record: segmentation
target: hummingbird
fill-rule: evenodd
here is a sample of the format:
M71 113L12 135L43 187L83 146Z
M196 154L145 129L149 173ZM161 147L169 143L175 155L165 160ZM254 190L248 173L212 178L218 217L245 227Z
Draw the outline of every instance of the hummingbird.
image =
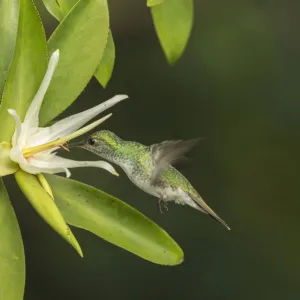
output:
M188 180L172 165L178 160L197 143L199 139L185 140L171 140L147 146L134 141L125 141L112 132L107 130L102 130L95 133L82 142L79 146L121 167L132 182L143 191L158 198L158 208L163 213L163 209L168 210L167 203L172 202L183 205L187 205L203 213L207 214L222 224L230 231L230 228L204 201Z

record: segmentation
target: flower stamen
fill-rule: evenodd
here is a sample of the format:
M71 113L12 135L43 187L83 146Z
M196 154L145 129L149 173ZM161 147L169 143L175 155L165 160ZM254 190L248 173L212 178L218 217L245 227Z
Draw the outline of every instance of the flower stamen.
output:
M65 150L69 152L70 152L70 151L69 147L67 143L63 144L61 144L60 147Z

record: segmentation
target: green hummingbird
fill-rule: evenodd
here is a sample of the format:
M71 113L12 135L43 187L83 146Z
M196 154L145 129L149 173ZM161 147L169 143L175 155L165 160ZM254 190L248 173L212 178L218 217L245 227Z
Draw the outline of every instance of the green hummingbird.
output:
M125 141L113 133L107 130L102 130L92 135L83 142L79 147L86 149L107 160L121 167L133 183L145 192L158 198L158 205L161 212L164 207L167 211L167 202L173 202L183 205L188 205L204 213L209 215L225 226L229 231L230 228L204 201L186 178L175 168L171 165L177 160L197 143L198 139L183 141L184 140L169 141L165 141L161 143L146 146L134 141Z

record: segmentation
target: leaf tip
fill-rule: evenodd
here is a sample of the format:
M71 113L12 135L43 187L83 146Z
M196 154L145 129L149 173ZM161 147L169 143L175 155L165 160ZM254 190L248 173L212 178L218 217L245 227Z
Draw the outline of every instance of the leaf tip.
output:
M71 232L70 241L71 244L77 252L82 259L83 257L83 253L81 248L78 242L72 232L70 231Z
M169 264L174 266L176 265L180 265L179 264L183 263L184 259L184 253L182 249L178 246L176 255L174 255L174 260L172 264Z
M182 53L178 55L168 54L166 52L166 57L168 62L170 66L174 66L180 58L182 54Z
M150 7L160 4L164 2L164 0L147 0L147 6Z

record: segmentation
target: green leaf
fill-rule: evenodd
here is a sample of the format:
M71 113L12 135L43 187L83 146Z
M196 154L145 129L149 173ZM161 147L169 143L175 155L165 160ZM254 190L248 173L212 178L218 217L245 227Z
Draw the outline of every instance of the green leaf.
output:
M67 15L67 14L79 0L57 0L59 4L64 15L64 16Z
M10 158L10 151L12 147L10 143L5 142L1 142L0 145L0 177L15 173L18 169L19 167L17 163L13 162Z
M113 70L115 61L115 47L111 31L110 30L108 37L107 43L104 51L103 56L98 66L94 75L102 86L105 88L110 79L112 75Z
M2 179L0 179L0 234L1 238L0 249L0 300L22 300L23 298L25 283L25 261L23 245L20 229L12 206Z
M19 1L4 0L0 0L0 39L1 43L0 52L0 94L1 96L4 85L7 73L8 68L11 60L15 45L17 33L18 18L19 8Z
M55 17L58 21L61 21L69 12L73 7L79 0L42 0L45 6L49 13Z
M160 4L164 2L164 0L147 0L147 6L149 7L154 6ZM169 0L167 1L171 1L173 0Z
M178 60L182 54L187 44L191 31L193 23L193 0L169 0L157 5L151 7L152 15L156 31L165 54L170 64L174 64Z
M57 0L42 0L44 4L44 5L50 14L54 16L58 21L61 21L63 18L63 14L59 5L58 4Z
M77 241L53 200L49 195L42 187L36 176L25 172L20 170L15 173L15 177L18 184L23 193L40 216L59 234L69 243L73 246L80 256L83 256L80 246Z
M15 50L9 69L3 94L2 103L0 110L0 142L5 141L10 142L14 131L15 123L13 118L8 114L7 109L15 109L22 120L23 119L28 107L32 100L41 82L46 70L47 64L47 50L45 36L43 27L37 11L32 0L20 0L20 5L18 31Z
M108 10L106 0L80 0L73 8L56 29L48 41L49 52L51 53L60 48L60 60L44 100L40 115L41 126L50 121L66 109L80 94L86 86L93 75L103 54L109 30L109 21Z
M109 31L108 40L107 38L105 49L100 63L97 68L94 75L101 85L105 88L111 77L113 71L115 60L115 47L111 31ZM69 11L79 0L61 0L57 2L56 0L43 0L44 3L47 9L57 20L61 21L63 18ZM56 13L55 11L58 7L59 11ZM59 2L60 6L57 4Z
M154 263L165 265L173 265L180 264L183 260L183 253L181 249L177 244L164 230L133 208L118 199L92 187L79 182L53 175L47 175L46 177L53 190L55 200L61 212L68 223L75 226L88 230L102 238L143 258Z

